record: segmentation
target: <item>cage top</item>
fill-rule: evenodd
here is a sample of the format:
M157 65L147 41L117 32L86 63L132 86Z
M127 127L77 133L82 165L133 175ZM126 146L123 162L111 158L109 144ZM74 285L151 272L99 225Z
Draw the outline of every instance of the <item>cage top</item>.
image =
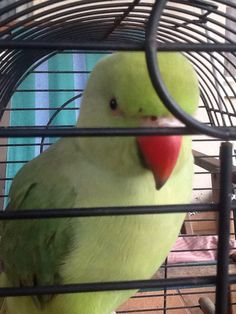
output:
M146 36L147 28L154 5L161 1L147 0L104 0L100 1L84 0L37 0L33 1L25 0L3 0L0 4L0 46L2 50L0 69L0 104L1 116L15 89L28 69L39 60L53 52L64 50L96 51L131 50L144 50L147 43ZM233 1L219 0L212 1L200 0L172 0L170 1L162 1L164 5L155 34L155 39L160 50L175 50L184 51L197 70L199 76L202 98L207 110L211 124L218 126L234 126L232 119L236 114L230 99L236 94L229 85L225 86L231 80L235 81L236 71L235 61L236 39L236 5ZM231 110L226 109L224 97L228 98ZM221 74L217 73L220 68ZM207 85L205 81L207 77Z

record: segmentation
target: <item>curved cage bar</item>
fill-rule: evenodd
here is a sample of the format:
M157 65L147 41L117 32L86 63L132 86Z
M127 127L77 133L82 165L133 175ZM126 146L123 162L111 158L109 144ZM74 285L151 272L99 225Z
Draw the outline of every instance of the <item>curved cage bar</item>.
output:
M215 91L219 99L216 102L217 108L212 109L216 112L221 114L221 124L219 122L219 120L210 127L199 122L195 119L185 113L175 102L168 93L168 92L162 80L156 56L156 51L160 48L156 39L158 36L158 30L160 27L162 34L162 38L165 38L164 28L162 24L162 19L161 17L165 15L165 10L169 11L166 4L167 0L163 0L155 3L147 28L146 37L146 59L153 85L163 102L171 112L187 126L196 130L204 134L225 139L236 139L236 133L234 128L225 128L226 125L223 112L223 105L229 118L230 126L234 126L233 123L222 98L223 93L227 99L227 94L224 87L217 79L216 71L221 75L221 79L227 83L223 74L218 69L220 61L214 55L210 54L209 62L212 67L212 75L214 78ZM167 37L173 38L176 31L185 26L191 24L196 27L188 27L188 33L190 30L194 34L190 40L183 37L186 36L186 30L182 31L180 37L181 42L188 42L190 45L197 42L199 43L200 50L202 43L206 42L214 46L214 43L222 42L220 40L234 42L217 31L213 30L209 27L201 27L209 21L205 19L208 15L218 13L218 7L210 8L209 4L205 3L206 7L201 9L201 15L197 15L197 19L195 20L185 18L185 20L180 22L178 20L172 28L171 26L170 37L167 30ZM191 60L201 71L204 66L205 70L208 66L205 62L200 63L197 55L196 60ZM235 37L235 30L227 28L226 30ZM226 17L231 21L235 22L235 18L231 15ZM231 66L235 72L235 65L230 61ZM229 86L230 89L234 96L236 96L234 90ZM205 41L197 37L199 36L203 37L205 35ZM200 76L200 85L202 86L201 81L204 77ZM209 32L213 32L213 37L209 36ZM224 128L215 127L220 125L223 124ZM217 23L220 28L224 24ZM232 109L233 107L230 99L228 98ZM232 9L235 10L235 5L232 4ZM232 74L227 69L227 75ZM234 54L232 54L233 60L235 60ZM233 74L231 79L235 81ZM211 92L212 88L206 88ZM210 111L206 101L208 109L208 115ZM191 50L195 51L194 46ZM209 20L212 24L212 19ZM209 77L206 78L209 82ZM222 16L222 13L218 15ZM202 67L201 64L205 65ZM215 40L215 35L217 36ZM204 89L202 93L204 94Z
M158 2L145 0L135 1L58 1L16 1L4 6L0 9L1 18L0 25L0 46L3 50L1 55L0 102L2 109L6 107L14 90L29 68L40 59L58 49L103 50L111 51L116 50L143 50L148 49L148 62L151 69L151 77L157 76L154 84L163 100L171 111L187 125L193 127L199 132L226 139L231 138L236 138L236 133L233 128L236 123L234 116L235 110L231 100L235 95L235 89L231 82L235 80L235 57L234 53L236 46L235 16L236 6L232 1L209 1L201 0L197 1L183 0L162 1ZM209 119L209 127L192 119L179 110L178 106L170 99L158 73L158 68L154 69L155 62L154 57L156 49L161 50L179 50L184 52L194 65L198 73L202 96ZM150 41L153 46L150 53ZM151 62L151 53L153 57Z

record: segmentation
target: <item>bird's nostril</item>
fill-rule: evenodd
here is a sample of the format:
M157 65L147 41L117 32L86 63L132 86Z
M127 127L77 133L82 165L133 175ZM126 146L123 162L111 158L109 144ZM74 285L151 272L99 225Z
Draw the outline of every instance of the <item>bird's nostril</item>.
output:
M157 119L157 117L155 116L151 116L151 121L156 121Z

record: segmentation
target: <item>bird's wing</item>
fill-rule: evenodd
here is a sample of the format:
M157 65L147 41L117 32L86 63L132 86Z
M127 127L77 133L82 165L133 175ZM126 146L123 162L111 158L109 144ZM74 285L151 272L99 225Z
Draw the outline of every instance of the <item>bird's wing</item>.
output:
M1 239L0 250L4 265L4 269L11 284L15 286L25 286L48 285L58 284L62 282L60 275L60 266L70 249L70 245L73 234L70 218L52 219L36 219L12 221L3 221L1 227ZM62 169L63 165L57 165L58 169L57 173L49 161L49 167L44 169L45 164L44 157L35 162L35 160L24 167L16 177L12 186L10 193L10 200L6 210L12 211L26 209L66 208L70 208L74 206L76 194L69 180L63 184L58 184L58 180L66 180ZM53 296L39 296L33 298L38 307L42 307ZM42 178L47 175L47 180Z

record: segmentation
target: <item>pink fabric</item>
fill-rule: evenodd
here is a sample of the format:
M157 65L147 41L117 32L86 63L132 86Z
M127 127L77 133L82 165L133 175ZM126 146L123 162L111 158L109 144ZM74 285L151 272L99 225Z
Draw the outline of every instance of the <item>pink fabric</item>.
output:
M179 237L176 242L172 250L168 257L168 263L196 262L202 262L207 261L216 260L218 236L195 236L187 237ZM230 240L230 249L236 249L236 240ZM181 250L185 250L185 252L177 252ZM190 251L192 250L202 250L200 251Z

